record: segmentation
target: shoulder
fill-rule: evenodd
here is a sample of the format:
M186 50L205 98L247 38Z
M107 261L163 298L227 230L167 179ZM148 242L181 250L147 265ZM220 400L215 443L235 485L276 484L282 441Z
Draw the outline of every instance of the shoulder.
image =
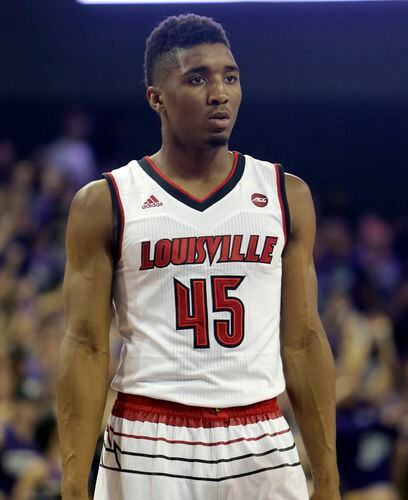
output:
M104 178L100 180L91 182L79 190L75 195L71 203L71 213L75 213L79 212L83 215L92 216L98 219L106 215L106 213L112 211L112 202L108 184Z
M71 204L71 209L78 210L77 209L94 212L98 212L98 210L105 210L111 206L111 202L109 188L106 180L103 179L91 182L79 190L74 197Z
M68 225L68 231L73 230L78 232L88 239L93 237L98 234L102 234L109 239L113 233L113 214L112 201L108 185L105 179L94 181L81 188L75 195L71 203Z
M300 178L295 175L289 173L285 173L285 180L286 192L288 199L288 203L290 197L292 201L300 201L309 198L311 198L311 194L310 189L306 182Z
M285 173L286 196L292 223L292 233L307 228L310 230L314 230L315 222L315 214L312 196L310 189L306 182L293 174Z

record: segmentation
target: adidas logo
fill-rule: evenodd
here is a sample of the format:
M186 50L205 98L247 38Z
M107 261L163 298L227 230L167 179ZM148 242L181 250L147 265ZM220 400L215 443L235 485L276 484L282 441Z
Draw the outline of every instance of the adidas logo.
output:
M150 196L145 202L142 206L142 209L157 207L164 205L163 204L163 203L158 200L154 195L150 195Z

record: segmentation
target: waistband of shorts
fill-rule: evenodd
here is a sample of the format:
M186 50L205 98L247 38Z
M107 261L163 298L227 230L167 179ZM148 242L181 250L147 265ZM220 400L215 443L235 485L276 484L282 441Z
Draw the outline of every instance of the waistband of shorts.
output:
M262 415L268 415L268 418L280 418L282 414L276 397L248 405L224 408L192 406L170 401L123 393L119 392L112 410L112 415L130 419L135 412L153 412L158 415L187 418L200 418L207 417L212 415L216 418L238 418Z

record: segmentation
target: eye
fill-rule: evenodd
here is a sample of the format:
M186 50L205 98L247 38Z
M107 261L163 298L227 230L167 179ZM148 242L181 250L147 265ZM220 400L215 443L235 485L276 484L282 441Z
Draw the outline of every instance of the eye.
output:
M238 77L233 75L227 75L225 78L226 82L229 83L235 83L238 79Z
M190 84L191 83L195 85L199 85L203 83L205 81L203 77L199 75L198 75L194 77L190 80Z

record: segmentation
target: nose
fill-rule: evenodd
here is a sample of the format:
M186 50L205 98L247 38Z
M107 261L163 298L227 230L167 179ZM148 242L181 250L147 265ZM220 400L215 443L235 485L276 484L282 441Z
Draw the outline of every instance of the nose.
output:
M217 80L212 83L209 87L208 96L208 104L213 105L218 105L227 103L229 99L223 82Z

